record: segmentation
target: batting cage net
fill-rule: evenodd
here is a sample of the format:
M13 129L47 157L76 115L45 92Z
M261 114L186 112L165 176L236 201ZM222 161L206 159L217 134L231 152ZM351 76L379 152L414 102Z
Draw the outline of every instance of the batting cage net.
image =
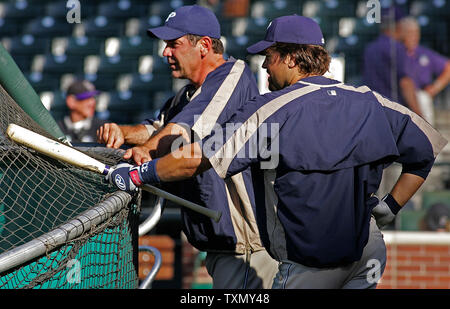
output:
M103 181L103 176L76 168L45 156L9 140L5 132L9 124L13 123L50 138L53 138L47 133L20 108L2 87L0 87L0 102L1 106L0 129L0 288L134 288L138 287L137 262L137 229L140 194L133 196L124 192L116 192L114 188ZM121 159L119 151L98 147L82 149L86 153L109 165L114 165Z

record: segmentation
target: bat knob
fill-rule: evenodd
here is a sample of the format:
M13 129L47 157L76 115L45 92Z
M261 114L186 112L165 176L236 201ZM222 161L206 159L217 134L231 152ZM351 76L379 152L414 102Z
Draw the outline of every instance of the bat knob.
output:
M108 173L110 172L110 166L106 165L105 166L105 167L103 171L103 175L105 176L109 174Z

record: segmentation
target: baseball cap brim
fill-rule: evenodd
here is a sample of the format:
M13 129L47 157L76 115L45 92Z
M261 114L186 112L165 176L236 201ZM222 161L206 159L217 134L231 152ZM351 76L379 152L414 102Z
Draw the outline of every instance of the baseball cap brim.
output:
M266 49L276 43L274 42L262 40L252 45L247 48L248 53L253 54L259 54Z
M99 93L100 95L100 91L94 90L96 91L90 91L78 94L75 95L76 99L79 100L84 100L98 95Z
M146 31L149 36L158 38L162 40L173 40L181 37L185 35L186 35L186 33L182 31L165 26L155 28L151 28Z

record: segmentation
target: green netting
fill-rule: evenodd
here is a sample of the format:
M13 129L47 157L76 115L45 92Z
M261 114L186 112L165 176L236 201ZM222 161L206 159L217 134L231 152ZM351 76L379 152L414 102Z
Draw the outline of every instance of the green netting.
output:
M0 288L10 289L14 288L67 289L80 289L95 288L128 289L137 288L137 280L135 267L132 232L129 228L128 218L123 218L129 209L125 209L117 215L100 226L95 228L98 234L92 235L93 231L75 240L70 242L59 249L51 252L7 274L0 278ZM117 221L123 222L117 226Z
M76 168L49 158L17 144L7 138L5 133L9 123L14 123L50 138L53 138L38 125L15 103L4 89L0 87L1 116L0 121L0 270L2 262L2 257L41 236L52 231L88 210L93 209L115 191L114 187L103 182L103 176ZM119 212L105 222L86 231L76 239L69 239L62 246L29 261L25 261L13 269L1 270L0 275L0 288L135 288L138 282L137 273L137 223L139 196L134 196L130 204L122 205ZM114 165L122 158L120 153L109 149L97 147L83 151L109 165ZM68 280L75 272L81 280Z

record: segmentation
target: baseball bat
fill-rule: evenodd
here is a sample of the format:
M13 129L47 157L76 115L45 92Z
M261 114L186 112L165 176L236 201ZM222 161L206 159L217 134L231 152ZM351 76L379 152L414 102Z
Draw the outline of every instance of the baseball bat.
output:
M110 167L80 151L54 140L45 137L15 124L9 124L6 133L10 139L29 148L31 148L43 154L53 158L67 163L74 166L103 175L107 175L110 169ZM156 187L146 184L139 187L151 193L159 196L211 218L217 222L220 220L221 212L215 211L191 202L169 193Z

